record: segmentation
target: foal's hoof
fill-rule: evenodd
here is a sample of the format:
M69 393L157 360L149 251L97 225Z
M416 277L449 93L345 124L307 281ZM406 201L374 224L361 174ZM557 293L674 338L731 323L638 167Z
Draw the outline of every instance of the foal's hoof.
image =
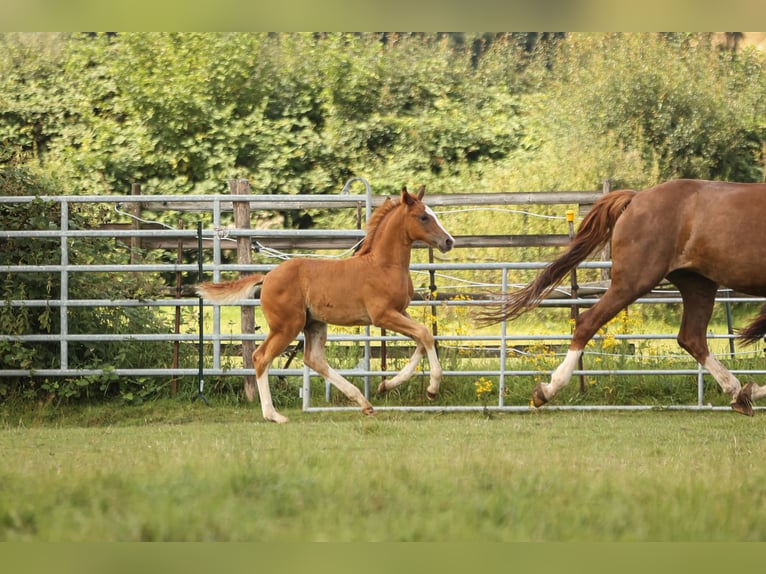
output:
M376 394L379 396L385 395L387 393L386 382L387 381L382 381L377 388Z
M437 398L438 394L439 393L433 393L427 390L426 391L426 397L429 401L433 401Z
M749 382L741 389L736 398L731 404L731 406L734 411L747 416L753 416L754 413L752 399L752 391L753 383Z
M371 406L369 406L362 409L362 413L367 416L371 416L375 414L374 412L374 408Z
M532 402L535 408L539 408L548 402L548 400L545 396L543 391L542 384L539 384L534 388L532 398Z

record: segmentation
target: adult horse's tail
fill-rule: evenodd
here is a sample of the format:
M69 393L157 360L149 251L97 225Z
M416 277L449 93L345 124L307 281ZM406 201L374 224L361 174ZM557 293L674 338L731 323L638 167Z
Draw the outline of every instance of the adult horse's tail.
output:
M196 288L198 295L210 300L223 304L233 304L243 299L252 298L258 288L265 278L265 274L252 274L236 280L219 283L210 282L198 284Z
M759 316L754 319L749 325L738 333L742 344L750 344L755 343L766 336L766 304L764 304L761 309Z
M632 200L636 192L632 190L621 190L608 193L599 199L585 217L568 248L562 255L545 267L533 281L525 287L504 297L499 308L478 314L478 321L486 325L517 317L523 313L536 307L564 278L567 274L592 253L603 246L609 241L614 225L624 210Z

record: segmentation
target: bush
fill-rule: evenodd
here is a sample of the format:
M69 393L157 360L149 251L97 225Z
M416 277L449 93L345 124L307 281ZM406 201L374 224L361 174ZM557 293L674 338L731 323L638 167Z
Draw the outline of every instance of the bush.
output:
M96 340L84 342L69 342L68 368L104 369L106 374L87 377L0 377L0 397L68 399L120 397L131 402L163 391L165 383L162 379L149 380L109 375L108 370L154 364L164 361L173 352L169 344ZM60 298L60 274L56 272L15 272L5 271L0 284L4 305L0 306L0 331L7 335L52 334L54 340L41 342L0 341L0 369L60 368L60 344L54 337L60 330L60 314L55 306L11 306L11 301L30 299L48 301ZM68 325L70 334L170 333L170 326L150 308L88 307L71 307L68 311ZM75 273L70 275L69 299L146 298L160 295L165 287L158 278L142 274ZM60 203L39 200L26 204L0 204L0 227L6 230L40 230L57 229L61 220ZM12 238L0 240L0 265L54 265L60 263L61 248L58 238ZM84 238L70 244L70 264L105 263L126 263L128 256L125 250L115 249L114 241L97 238ZM51 195L56 188L23 168L7 167L0 170L0 195ZM70 208L69 229L91 228L105 217L99 210L85 204L73 204Z
M677 177L758 181L762 179L761 146L765 134L760 120L763 116L764 74L762 54L752 51L731 52L718 49L707 35L671 37L655 34L609 34L587 35L574 34L558 45L545 88L527 102L535 135L525 148L533 151L527 173L541 172L549 188L578 186L586 189L598 187L605 176L611 176L617 186L641 188Z

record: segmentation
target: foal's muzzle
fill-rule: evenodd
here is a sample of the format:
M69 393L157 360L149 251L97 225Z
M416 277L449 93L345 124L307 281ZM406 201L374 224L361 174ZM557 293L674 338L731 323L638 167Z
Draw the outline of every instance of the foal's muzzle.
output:
M445 253L449 251L453 248L454 244L454 240L451 236L438 243L438 248L440 252Z

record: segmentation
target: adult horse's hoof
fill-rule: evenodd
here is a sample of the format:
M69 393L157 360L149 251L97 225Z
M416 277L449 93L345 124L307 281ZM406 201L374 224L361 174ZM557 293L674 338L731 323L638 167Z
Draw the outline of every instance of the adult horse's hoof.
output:
M548 402L548 400L545 396L543 392L542 384L538 384L533 391L532 402L535 408L539 408Z
M731 404L731 406L734 411L747 416L752 416L754 415L752 399L752 391L753 383L749 382L741 389L736 398Z
M379 397L387 393L386 382L384 379L379 385L377 389L376 393Z
M426 391L426 396L429 401L433 401L437 398L438 394L439 393L433 393L427 390Z
M370 406L362 409L362 413L367 416L371 416L375 414L374 412L374 408L371 406Z

